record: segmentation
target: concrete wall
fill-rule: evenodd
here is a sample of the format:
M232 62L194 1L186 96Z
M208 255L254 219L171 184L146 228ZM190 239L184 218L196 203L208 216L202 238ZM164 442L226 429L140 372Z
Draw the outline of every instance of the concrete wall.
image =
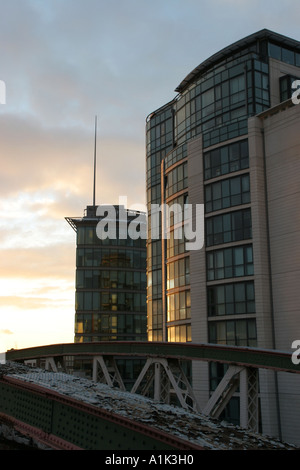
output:
M275 331L275 343L277 349L289 349L294 339L300 339L300 210L300 141L299 137L300 121L300 106L296 105L263 120L265 143L267 190L270 240L271 268L273 291Z
M206 263L205 246L200 250L194 250L190 251L190 274L191 296L191 313L192 335L192 342L208 343L207 305L206 296ZM203 166L202 141L202 136L193 140L188 145L188 176L189 198L189 203L193 205L193 223L195 223L195 215L194 204L204 204ZM201 407L205 405L209 397L208 364L199 362L193 362L193 388Z
M296 106L263 119L265 143L267 189L270 239L271 268L275 335L275 348L281 350L291 350L291 345L293 341L300 338L300 180L300 141L299 137L300 121L300 105ZM282 431L282 438L288 442L296 442L300 445L300 377L284 373L278 373L280 416Z
M291 347L293 341L300 338L300 185L299 181L300 169L300 142L299 138L300 120L300 105L291 107L278 107L249 120L249 143L251 159L251 185L253 232L258 339L258 346L294 352ZM276 415L278 415L279 436L286 441L300 444L300 377L285 373L276 374L261 372L261 385L262 413L265 433L276 434ZM276 404L276 390L279 398Z

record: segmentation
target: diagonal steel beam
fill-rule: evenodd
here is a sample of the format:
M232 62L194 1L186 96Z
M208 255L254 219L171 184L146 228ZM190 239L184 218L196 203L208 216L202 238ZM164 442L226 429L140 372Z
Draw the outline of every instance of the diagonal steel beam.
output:
M223 410L238 387L240 382L239 379L239 375L243 368L242 366L229 366L228 370L212 395L206 405L202 411L203 414L218 418Z
M125 391L125 387L114 357L108 358L110 364L108 368L103 356L95 356L93 359L93 380L96 382L105 380L103 381L111 387L114 387L116 383L121 390ZM99 372L102 373L102 376L99 375Z

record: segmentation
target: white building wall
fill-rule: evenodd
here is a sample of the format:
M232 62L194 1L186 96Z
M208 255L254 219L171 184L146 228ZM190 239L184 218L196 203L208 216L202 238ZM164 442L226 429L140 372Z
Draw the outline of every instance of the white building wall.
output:
M299 137L300 121L300 104L272 114L272 110L261 118L264 130L266 167L270 244L272 287L275 335L275 349L294 352L291 346L293 341L300 339L300 181L300 141ZM282 437L285 441L300 444L300 375L278 373L280 419L282 430Z

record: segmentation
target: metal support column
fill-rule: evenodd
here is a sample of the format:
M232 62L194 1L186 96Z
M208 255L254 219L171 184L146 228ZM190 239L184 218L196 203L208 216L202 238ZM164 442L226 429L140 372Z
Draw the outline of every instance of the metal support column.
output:
M116 386L125 392L125 387L119 371L114 357L106 357L108 364L108 366L102 356L95 356L93 360L93 380L96 382L104 383L112 387Z
M240 426L258 432L259 428L259 415L258 392L258 373L257 369L246 367L248 368L244 368L240 375Z
M164 358L148 358L144 367L134 385L130 393L138 393L138 392L144 380L144 385L140 391L141 395L146 395L148 392L151 386L153 386L154 399L166 403L170 403L170 399L171 393L174 393L183 408L200 411L200 409L191 386L188 381L181 366L180 361L176 360L168 360Z

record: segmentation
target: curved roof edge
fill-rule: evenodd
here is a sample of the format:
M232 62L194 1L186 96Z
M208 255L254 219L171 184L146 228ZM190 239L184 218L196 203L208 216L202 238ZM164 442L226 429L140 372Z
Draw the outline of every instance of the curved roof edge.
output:
M150 113L146 118L146 123L150 121L154 116L161 112L166 108L168 108L176 101L176 97L175 97L167 103L162 106L156 110Z
M300 50L300 42L280 34L271 31L267 29L263 29L259 31L248 36L224 48L207 59L198 66L191 72L187 75L183 81L179 84L175 91L181 93L200 73L205 71L205 70L226 57L226 55L230 55L247 46L257 40L265 39L269 39L281 44L281 45L285 45Z

